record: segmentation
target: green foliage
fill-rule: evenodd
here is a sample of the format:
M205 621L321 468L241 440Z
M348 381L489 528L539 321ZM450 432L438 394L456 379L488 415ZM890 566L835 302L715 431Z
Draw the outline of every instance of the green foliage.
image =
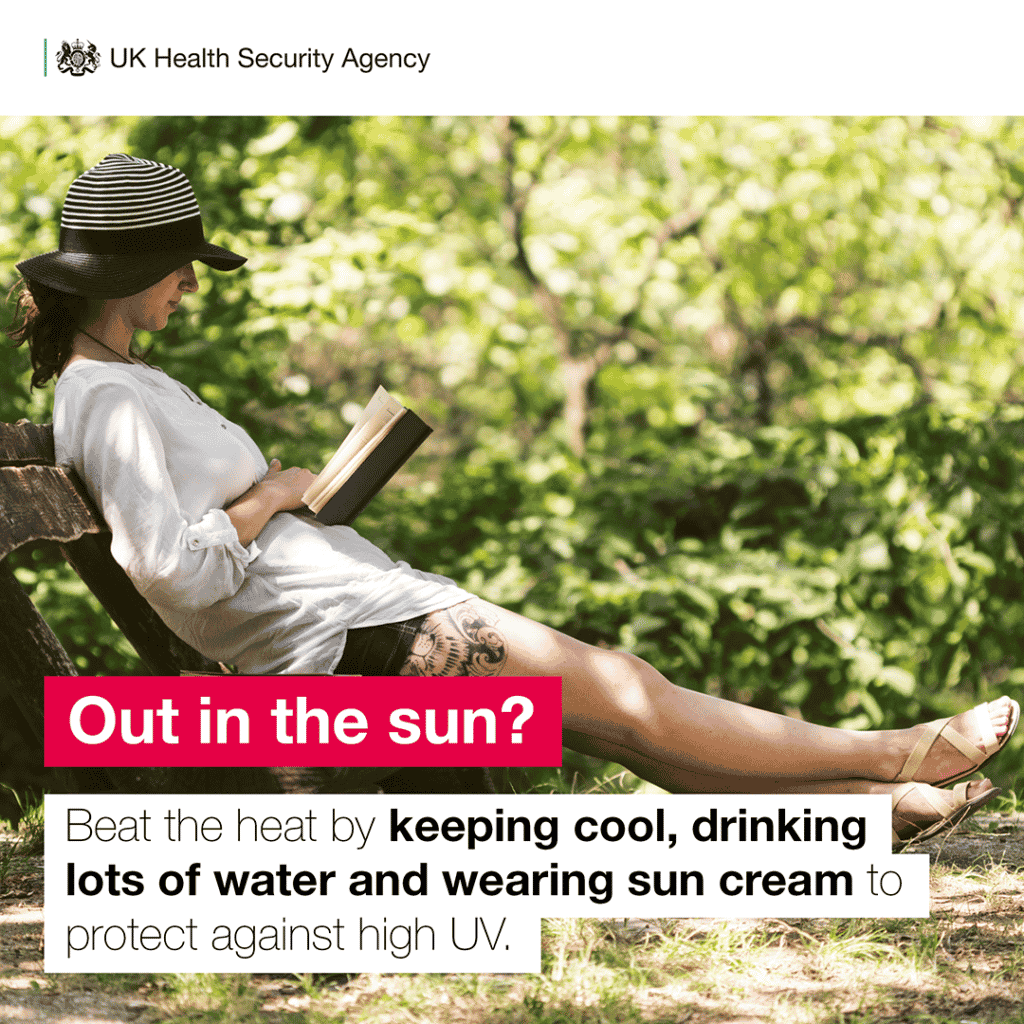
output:
M955 711L1001 691L1024 696L1020 646L1024 560L1021 400L1024 395L1024 273L1021 269L1024 125L1016 119L272 118L16 119L0 120L0 270L55 245L54 215L71 177L119 148L182 166L195 184L210 238L251 256L240 274L201 274L201 291L150 344L153 359L251 432L270 457L319 468L375 385L383 383L437 427L434 437L360 520L360 529L398 558L451 575L479 594L595 643L634 650L678 683L812 719L858 727L890 727ZM18 571L84 671L118 672L135 663L59 562L45 553L17 556ZM0 362L0 412L46 418L48 393L29 394L24 356ZM998 762L997 779L1006 786L1024 766L1024 736Z

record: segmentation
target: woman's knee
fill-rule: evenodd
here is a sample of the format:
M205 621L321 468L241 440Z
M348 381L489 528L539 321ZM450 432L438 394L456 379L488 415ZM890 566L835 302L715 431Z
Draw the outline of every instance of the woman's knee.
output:
M613 709L614 725L621 740L637 747L645 747L658 741L662 728L662 711L666 687L673 685L644 660L628 652L600 650L596 656L596 669L603 684L602 688Z

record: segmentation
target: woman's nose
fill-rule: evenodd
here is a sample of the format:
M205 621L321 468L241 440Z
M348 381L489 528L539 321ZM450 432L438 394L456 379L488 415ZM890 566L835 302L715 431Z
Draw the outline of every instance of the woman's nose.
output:
M180 287L183 292L194 292L198 290L198 281L192 264L191 263L182 268L181 273L181 283Z

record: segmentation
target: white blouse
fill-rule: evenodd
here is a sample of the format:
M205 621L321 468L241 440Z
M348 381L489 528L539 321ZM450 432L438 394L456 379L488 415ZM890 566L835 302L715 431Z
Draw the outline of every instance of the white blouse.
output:
M78 360L66 368L56 384L53 419L57 463L73 465L112 529L112 555L171 630L210 659L237 665L245 674L329 674L341 657L348 629L400 621L455 605L472 596L448 579L394 561L348 526L330 526L285 512L275 514L253 543L243 546L224 508L266 474L268 462L249 436L164 372L144 365Z

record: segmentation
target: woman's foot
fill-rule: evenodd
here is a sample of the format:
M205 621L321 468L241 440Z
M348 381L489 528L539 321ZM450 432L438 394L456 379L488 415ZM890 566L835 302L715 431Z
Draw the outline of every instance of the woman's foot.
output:
M939 720L905 730L908 740L903 764L892 780L896 782L918 781L940 786L948 786L976 772L1004 747L1015 730L1020 717L1020 708L1016 702L1005 696L947 719Z
M1000 794L1001 790L997 788L987 779L958 784L953 790L941 790L923 783L909 782L896 786L892 792L892 838L894 849L901 849L913 841L920 841L950 830Z

